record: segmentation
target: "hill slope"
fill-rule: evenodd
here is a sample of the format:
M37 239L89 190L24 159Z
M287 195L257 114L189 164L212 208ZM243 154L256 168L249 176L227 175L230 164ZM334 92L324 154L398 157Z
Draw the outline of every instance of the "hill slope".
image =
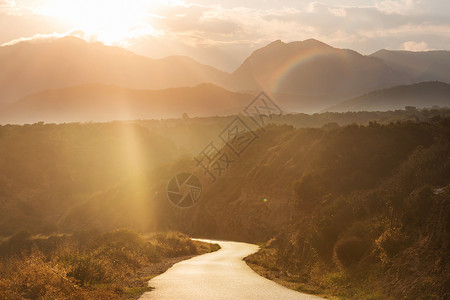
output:
M38 43L23 42L13 45L0 47L0 105L17 100L27 95L38 91L72 86L89 83L111 84L130 88L145 89L161 89L166 88L197 85L206 82L217 82L223 80L228 74L209 66L201 64L187 57L175 56L159 59L150 59L120 48L106 46L100 43L89 43L74 37L66 37L54 41Z
M262 252L261 264L280 274L292 274L291 280L297 284L307 284L333 295L348 299L446 299L450 295L446 279L450 264L443 258L449 255L449 195L448 186L450 177L449 144L448 140L450 125L448 119L437 123L401 123L382 126L375 123L365 127L356 125L333 129L294 129L289 126L268 126L265 132L257 131L259 138L241 157L234 157L230 167L213 183L189 160L161 167L149 181L153 183L150 200L154 206L157 228L182 230L191 235L215 238L255 241L268 241L268 252ZM78 222L105 230L112 220L116 223L125 218L116 211L130 211L126 204L145 202L141 192L127 184L115 187L106 193L100 193L84 203L71 209L59 225L64 228L77 229ZM199 177L203 185L202 198L195 207L183 211L168 203L166 192L167 183L174 174L192 171Z
M83 229L107 230L127 226L142 230L181 230L192 235L213 238L271 241L267 246L273 255L263 257L263 263L273 271L291 275L295 283L305 283L346 299L446 299L450 296L447 280L450 264L445 258L449 256L450 192L450 124L449 119L432 118L428 123L405 122L382 125L373 122L368 126L355 125L317 129L295 129L291 126L270 126L256 132L258 138L240 155L229 156L232 160L225 170L213 169L218 178L214 184L191 157L180 158L179 148L164 137L142 127L118 122L107 124L80 124L13 126L0 126L0 169L8 176L0 176L0 235L9 236L21 228L28 229L33 233L67 232ZM168 180L182 172L194 172L203 184L202 199L191 209L179 209L169 203L166 192ZM190 132L197 127L190 122L180 121ZM155 122L158 128L164 128L164 122Z
M434 106L445 107L450 107L450 85L442 82L424 82L415 84L403 86L399 86L387 89L372 92L368 94L352 99L348 100L326 109L324 111L336 112L355 111L385 111L390 110L403 109L407 106L411 106L419 108L430 108Z
M180 117L183 113L187 113L191 116L220 115L238 113L251 99L251 95L231 92L211 84L202 84L195 87L176 88L161 90L137 90L97 84L88 84L79 86L40 92L30 95L6 107L0 114L0 123L31 123L40 121L60 123L62 122L123 120Z

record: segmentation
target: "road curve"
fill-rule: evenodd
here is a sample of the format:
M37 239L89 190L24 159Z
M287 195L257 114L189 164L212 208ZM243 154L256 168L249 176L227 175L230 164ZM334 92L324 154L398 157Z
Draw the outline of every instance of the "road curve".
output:
M142 295L139 300L158 299L184 299L188 300L215 299L225 299L229 300L242 299L249 300L278 299L291 300L289 299L303 300L322 299L322 298L297 292L284 287L255 273L242 259L247 256L259 250L258 246L246 243L223 241L211 241L218 244L222 247L219 251L202 255L177 263L164 273L150 280L148 284L155 289Z

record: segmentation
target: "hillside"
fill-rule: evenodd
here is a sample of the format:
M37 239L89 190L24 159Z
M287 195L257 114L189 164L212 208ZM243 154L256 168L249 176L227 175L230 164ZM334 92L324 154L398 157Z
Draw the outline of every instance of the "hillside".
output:
M13 123L17 124L37 122L41 121L58 123L82 121L100 121L165 118L178 117L185 113L191 116L225 115L238 113L251 99L252 95L231 92L211 84L203 84L193 87L176 88L161 90L137 90L97 84L89 84L78 86L40 92L27 96L0 111L0 124Z
M155 218L158 229L178 229L195 236L249 241L269 241L259 256L248 258L255 263L267 267L266 276L284 276L290 274L289 280L301 286L310 286L308 290L346 298L407 299L425 299L431 295L437 298L446 298L449 294L446 278L450 265L446 259L450 252L448 246L450 165L449 160L449 121L445 120L435 123L401 123L382 126L375 123L365 127L355 125L334 129L294 129L288 126L272 126L256 133L261 137L224 172L216 183L212 183L192 161L181 161L159 169L156 177L151 177L154 208L158 213ZM123 209L125 203L143 200L138 190L127 188L128 184L95 196L85 203L72 209L60 224L64 228L74 228L81 218L102 230L111 218L117 222L124 218L115 214L101 214L99 224L96 216L107 207L113 211ZM184 210L177 209L167 201L165 190L167 182L173 175L183 171L192 171L203 181L202 201L192 209Z
M324 111L334 112L357 111L382 111L403 109L407 106L410 106L418 108L430 108L434 106L443 107L450 107L450 84L439 82L425 82L415 84L395 87L372 92L356 98L351 99L325 109Z
M119 183L149 171L158 165L172 161L183 153L172 141L138 125L118 123L104 124L82 124L48 125L39 124L20 126L0 126L0 196L0 236L8 236L24 229L34 234L54 232L58 227L58 222L73 205L84 202L94 194L105 191ZM128 207L133 210L129 220L136 229L142 227L146 228L151 221L148 200L137 203L127 203ZM130 187L143 186L141 181L133 181ZM104 210L105 215L114 211ZM83 224L81 218L78 223ZM121 210L115 212L120 214Z
M450 83L450 51L424 51L420 52L404 51L393 51L382 49L370 55L372 57L376 57L381 59L390 67L400 73L407 75L414 83L426 81L440 81Z
M55 89L90 83L113 85L136 89L161 89L196 85L207 82L219 82L226 77L227 73L199 63L187 57L175 56L159 59L152 59L137 55L121 48L106 46L100 43L88 43L83 40L73 37L65 37L53 41L36 43L24 42L13 45L0 47L0 105L14 101L32 93L49 89Z
M73 207L58 225L67 230L79 229L80 219L84 225L107 231L112 224L126 220L123 215L133 212L126 203L144 203L148 194L153 207L156 229L177 229L194 236L251 241L269 241L259 255L248 259L255 264L266 266L270 276L289 276L291 282L312 287L312 291L348 298L396 299L401 298L427 299L423 295L445 298L450 294L445 280L450 264L444 258L450 254L448 246L450 165L449 160L449 123L447 119L436 122L424 123L407 122L382 126L376 123L365 126L352 125L333 129L295 129L289 126L268 126L265 132L257 131L259 138L239 157L232 157L233 161L214 184L189 158L157 168L156 176L145 177L154 185L144 189L133 188L128 182L92 197L84 203ZM168 203L166 192L167 183L173 175L182 172L192 172L200 178L203 188L202 200L193 209L181 210Z
M23 228L33 234L66 233L82 230L106 231L120 227L130 227L141 231L178 230L193 236L263 242L270 241L264 248L263 258L253 257L252 262L266 266L273 272L292 275L291 282L310 285L316 290L347 298L419 298L424 295L446 298L450 293L444 279L449 270L448 249L450 161L450 122L444 117L448 110L401 112L401 114L383 113L393 120L415 119L415 115L429 117L426 122L389 122L386 126L371 121L367 126L330 124L321 128L297 128L287 125L270 125L256 132L258 137L241 156L229 154L230 162L213 183L187 152L177 146L177 139L168 140L182 134L181 129L171 131L176 122L187 132L196 132L204 138L205 144L218 138L212 136L213 120L207 119L202 128L195 120L139 121L141 125L125 123L0 126L0 167L9 175L0 177L0 236L7 238ZM179 210L167 200L167 182L177 173L192 172L200 179L203 188L201 201L191 209ZM372 113L345 113L345 117L363 118Z

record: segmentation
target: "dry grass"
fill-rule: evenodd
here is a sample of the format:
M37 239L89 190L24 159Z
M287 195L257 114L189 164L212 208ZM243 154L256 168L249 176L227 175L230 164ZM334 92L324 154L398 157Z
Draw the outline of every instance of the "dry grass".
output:
M0 259L0 299L136 299L143 293L150 290L147 286L146 282L153 277L163 272L176 262L198 254L210 252L210 245L192 240L182 234L174 233L159 233L145 238L137 233L126 228L102 234L94 233L82 233L54 238L27 239L27 243L19 242L24 247L19 251L18 245L2 245L3 255Z

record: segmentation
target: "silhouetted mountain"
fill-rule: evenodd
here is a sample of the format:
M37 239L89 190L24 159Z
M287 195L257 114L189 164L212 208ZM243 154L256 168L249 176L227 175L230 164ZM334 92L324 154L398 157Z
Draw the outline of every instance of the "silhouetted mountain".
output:
M264 47L253 52L244 62L230 77L226 86L236 90L267 90L277 94L294 95L298 102L308 97L306 106L320 107L320 105L335 103L343 97L355 96L368 91L384 87L394 86L405 82L407 78L388 68L382 60L374 57L368 57L351 50L334 48L328 45L313 39L303 41L287 43L278 40Z
M377 57L383 59L388 66L397 71L408 76L412 83L427 81L440 81L450 83L450 51L427 51L421 52L399 51L391 51L382 49L372 54L371 57Z
M187 57L173 56L161 59L152 59L137 55L129 51L116 47L106 46L100 43L89 43L74 37L66 37L54 41L38 43L23 42L13 45L0 47L0 105L14 101L35 92L50 89L60 88L90 83L109 84L138 89L158 89L196 85L206 82L217 82L223 80L228 74L206 65L201 64Z
M32 123L40 121L62 123L62 122L123 120L180 117L184 113L193 116L224 115L238 113L251 99L252 95L231 92L212 84L202 84L192 88L188 87L159 90L137 90L97 84L89 84L79 86L40 92L30 95L10 105L0 112L0 123Z
M403 109L407 106L412 106L418 108L430 108L434 106L445 107L450 107L450 85L442 82L424 82L415 84L395 87L372 92L359 97L348 100L324 110L327 111L334 112L357 111L385 111L390 110Z

